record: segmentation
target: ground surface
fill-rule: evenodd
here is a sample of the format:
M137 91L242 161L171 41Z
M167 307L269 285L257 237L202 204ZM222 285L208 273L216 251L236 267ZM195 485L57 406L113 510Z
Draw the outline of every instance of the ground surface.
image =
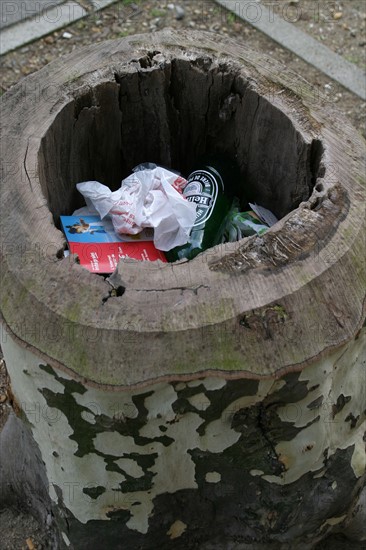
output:
M100 12L93 12L91 0L81 0L81 4L89 11L88 17L72 25L0 58L1 69L0 86L3 93L27 75L37 70L49 62L83 45L143 32L153 32L168 26L178 29L187 28L207 30L244 42L253 49L262 49L295 72L300 74L313 86L315 103L319 92L325 94L331 103L337 103L338 108L350 119L355 127L366 137L366 103L278 45L265 36L209 0L181 0L177 3L157 0L121 1ZM334 51L364 70L366 66L366 0L349 0L341 2L318 2L314 0L277 0L262 3L267 6L271 5L279 15L322 42ZM0 550L45 549L49 548L44 532L29 514L13 510L0 511ZM0 430L11 408L11 399L5 366L0 353ZM335 536L322 543L317 550L365 549L364 543L351 543L340 536Z
M45 550L49 548L47 541L47 536L41 527L31 515L18 510L5 509L7 510L0 510L0 521L1 537L0 546L1 550Z
M365 50L366 42L365 30L366 20L366 2L362 0L350 0L342 2L328 2L312 0L298 0L294 1L284 0L275 0L274 11L289 22L293 22L297 27L312 36L349 61L364 69L366 62L366 54Z

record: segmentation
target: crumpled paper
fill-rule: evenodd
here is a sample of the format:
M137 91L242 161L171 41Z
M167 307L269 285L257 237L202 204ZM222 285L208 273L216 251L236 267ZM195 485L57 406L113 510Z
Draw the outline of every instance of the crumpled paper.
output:
M140 168L123 181L119 190L112 192L107 186L95 181L90 181L77 184L77 188L84 197L88 208L94 208L99 214L102 219L106 216L110 216L116 233L134 235L149 227L154 228L154 243L156 248L163 251L167 251L187 243L192 228L196 218L196 205L188 201L183 197L182 192L187 182L184 178L164 168L149 164L155 168Z

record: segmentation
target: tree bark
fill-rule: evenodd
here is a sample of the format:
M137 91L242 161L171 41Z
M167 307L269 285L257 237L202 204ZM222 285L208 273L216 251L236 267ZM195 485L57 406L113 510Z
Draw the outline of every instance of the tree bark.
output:
M1 229L3 349L14 392L45 463L51 501L45 506L56 516L64 545L79 549L105 545L114 548L312 548L330 533L342 533L361 541L365 471L365 209L365 142L339 113L301 79L263 55L234 42L205 33L163 31L90 46L53 63L15 86L3 99L3 182L1 188ZM116 189L135 164L151 160L187 172L189 165L206 152L235 157L241 172L243 193L274 212L282 220L264 235L210 249L190 262L171 264L120 261L116 272L106 280L83 270L74 257L62 258L65 244L58 218L81 205L74 185L79 181L96 179Z

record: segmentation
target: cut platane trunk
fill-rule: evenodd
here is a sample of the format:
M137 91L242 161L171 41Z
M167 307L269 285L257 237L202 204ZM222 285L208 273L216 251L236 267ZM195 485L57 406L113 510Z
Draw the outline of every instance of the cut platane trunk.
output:
M343 117L299 77L247 46L208 34L164 32L90 46L57 61L19 83L3 98L3 179L1 185L2 343L14 394L24 422L12 417L2 435L3 442L20 441L17 454L8 443L2 446L3 499L24 492L35 511L59 533L59 546L71 548L163 549L313 548L331 533L340 533L352 540L363 540L365 459L365 171L365 142ZM189 166L206 153L235 158L242 175L241 191L282 219L264 235L210 249L190 262L171 264L120 261L117 271L108 279L91 274L78 264L75 256L63 259L64 239L58 219L81 205L75 183L95 179L116 189L137 163L151 161L176 168L186 175Z

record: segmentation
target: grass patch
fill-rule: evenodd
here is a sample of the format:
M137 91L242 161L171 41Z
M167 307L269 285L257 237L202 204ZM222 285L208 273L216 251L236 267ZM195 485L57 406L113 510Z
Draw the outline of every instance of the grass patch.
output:
M150 13L152 17L161 17L165 16L166 12L163 10L157 8L153 8Z
M230 12L228 13L227 14L226 21L229 26L233 25L236 22L237 18L236 14L231 12Z

